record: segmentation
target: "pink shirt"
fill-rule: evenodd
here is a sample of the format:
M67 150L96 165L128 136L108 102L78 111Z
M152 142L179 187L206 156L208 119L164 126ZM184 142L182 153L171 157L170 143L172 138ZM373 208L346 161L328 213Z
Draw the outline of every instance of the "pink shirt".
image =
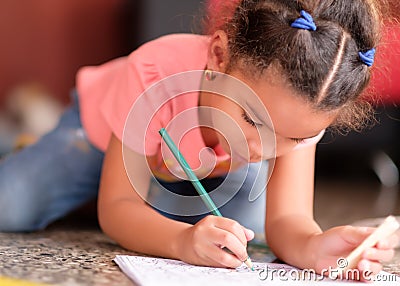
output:
M187 110L196 110L198 103L198 92L187 93L179 96L160 90L160 98L154 97L145 100L139 108L134 109L134 113L128 114L135 103L141 102L140 97L147 88L163 79L186 71L203 70L206 66L209 40L207 36L187 34L175 34L165 36L145 44L126 57L119 58L99 66L82 68L77 74L77 83L82 123L90 141L101 150L105 152L112 133L136 152L142 154L156 156L155 166L150 166L157 177L166 180L174 180L171 173L181 178L185 177L183 171L167 148L161 148L161 137L158 133L159 129L166 126L175 118ZM200 178L225 174L233 166L229 156L218 146L211 152L203 150L205 146L199 128L194 128L179 140L179 148L186 158L188 162ZM178 135L182 127L172 124L168 130L173 138ZM185 122L190 126L196 126L197 117L191 114ZM322 134L300 145L316 144L323 135ZM159 108L159 104L163 97L174 97ZM153 116L149 123L142 120L150 115Z

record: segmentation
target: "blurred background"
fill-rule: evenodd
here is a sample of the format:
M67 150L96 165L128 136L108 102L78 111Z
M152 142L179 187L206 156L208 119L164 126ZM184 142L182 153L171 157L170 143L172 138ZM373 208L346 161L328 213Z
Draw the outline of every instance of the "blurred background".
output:
M200 0L148 0L144 1L128 0L2 0L0 4L0 35L2 42L0 50L0 157L16 146L27 144L35 140L34 135L41 135L53 127L62 110L70 101L69 94L74 85L76 72L81 67L87 65L97 65L114 58L127 55L142 43L164 34L175 32L191 32L196 18L200 10Z
M69 102L69 92L74 86L75 75L80 66L100 64L114 58L127 55L142 43L167 33L199 31L199 18L205 10L205 2L215 4L218 0L201 1L196 0L3 0L0 3L0 35L2 42L0 49L0 156L31 142L53 127L63 109ZM400 214L398 193L399 189L400 139L400 51L400 24L389 23L389 19L385 25L383 42L376 63L371 88L375 95L377 124L361 133L351 132L346 136L326 134L318 149L316 164L316 200L323 203L323 207L316 207L316 213L320 218L335 216L345 222L367 216L381 216L390 213ZM339 202L345 210L333 206L333 199L344 193L345 200ZM349 213L354 213L352 205L357 202L364 206L363 210L357 210L357 215L349 217ZM395 15L400 10L396 1L390 1L390 7Z

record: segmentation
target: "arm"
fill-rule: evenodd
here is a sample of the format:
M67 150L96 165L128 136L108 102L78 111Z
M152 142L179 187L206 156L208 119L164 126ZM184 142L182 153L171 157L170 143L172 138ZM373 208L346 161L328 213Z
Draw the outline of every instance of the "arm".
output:
M168 219L157 212L145 203L142 198L147 192L151 175L146 164L145 157L130 151L128 163L131 174L141 179L139 185L135 181L135 186L141 192L141 196L133 188L125 171L122 153L122 143L113 135L111 139L104 159L98 203L98 212L100 225L105 233L125 248L152 255L178 259L194 264L222 267L238 267L247 257L246 249L247 241L252 239L252 235L235 221L225 218L213 216L208 216L193 226L189 224ZM237 255L230 254L222 250L220 246L225 246Z
M336 262L338 258L345 257L367 237L374 230L370 228L365 228L346 226L340 226L322 232L313 217L314 162L315 158L315 145L294 151L277 159L273 173L268 186L267 197L266 236L269 244L277 256L288 263L301 268L314 269L319 273L330 266L334 268L337 267ZM365 251L360 262L356 267L361 271L370 271L376 274L382 269L382 265L377 261L387 261L393 258L393 249L397 243L398 238L394 235L379 242L376 246ZM368 277L361 277L360 280L367 280Z
M313 218L314 165L315 146L309 146L309 147L294 151L287 154L276 159L274 170L269 182L267 194L266 235L268 243L278 257L293 265L305 268L314 266L314 258L306 254L313 253L307 248L309 239L312 235L321 233L321 230Z
M100 225L105 233L124 247L132 250L159 256L174 258L178 258L176 241L181 232L190 227L190 225L168 219L158 213L144 202L141 196L135 191L130 182L125 169L122 154L122 143L113 135L105 155L100 185L98 204L98 212ZM141 185L138 185L139 180L135 180L135 185L141 189L141 195L145 196L148 189L151 175L147 167L145 157L130 151L128 164L133 162L137 167L130 165L129 169L135 171L135 178L140 178Z

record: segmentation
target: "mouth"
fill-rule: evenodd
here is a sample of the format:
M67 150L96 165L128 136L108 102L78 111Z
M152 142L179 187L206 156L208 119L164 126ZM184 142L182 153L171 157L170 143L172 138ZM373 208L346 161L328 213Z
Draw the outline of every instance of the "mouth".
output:
M231 155L230 153L232 160L236 161L234 162L244 163L248 163L249 161L248 157L244 156L239 152L237 152L233 150L231 150Z
M243 155L239 152L237 152L233 151L231 154L231 158L237 162L242 163L252 163L259 162L263 160L263 157L257 154L252 154L249 156Z
M262 161L263 159L261 156L257 155L251 155L250 158L249 162L253 163Z

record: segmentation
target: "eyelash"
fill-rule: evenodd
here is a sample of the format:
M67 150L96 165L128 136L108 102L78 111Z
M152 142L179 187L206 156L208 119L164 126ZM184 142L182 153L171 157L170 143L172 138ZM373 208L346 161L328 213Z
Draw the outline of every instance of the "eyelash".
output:
M295 142L297 144L303 143L304 141L304 139L298 138L291 138L291 140Z
M243 119L249 124L253 127L255 127L258 125L253 121L252 121L250 117L244 112L242 114ZM295 142L297 144L303 143L304 141L304 139L298 138L291 138L291 140Z
M251 119L244 111L242 114L243 119L249 124L253 127L256 127L257 124L253 121Z

